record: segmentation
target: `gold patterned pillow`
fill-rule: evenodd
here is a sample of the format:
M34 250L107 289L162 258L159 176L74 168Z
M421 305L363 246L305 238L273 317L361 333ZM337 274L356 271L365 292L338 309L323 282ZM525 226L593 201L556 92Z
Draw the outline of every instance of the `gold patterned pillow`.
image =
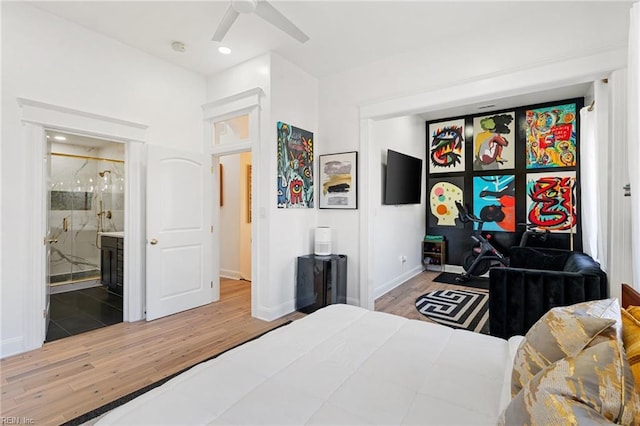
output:
M568 424L572 425L614 423L630 425L640 423L640 398L634 387L632 375L618 339L610 339L586 348L574 356L569 356L554 363L547 367L530 380L510 403L502 414L500 423L508 425L537 425Z
M610 316L611 305L617 308L617 314L620 319L619 306L616 299L601 300L581 303L569 306L552 308L536 322L526 334L516 353L512 372L511 393L513 398L540 370L567 356L576 354L589 345L608 340L616 337L616 329L612 327L616 324L616 320L611 318L602 318L601 315Z
M622 309L622 336L628 362L636 383L636 388L640 393L640 309L637 307L629 307L628 310Z
M628 306L626 310L629 313L635 318L639 320L640 320L640 306Z

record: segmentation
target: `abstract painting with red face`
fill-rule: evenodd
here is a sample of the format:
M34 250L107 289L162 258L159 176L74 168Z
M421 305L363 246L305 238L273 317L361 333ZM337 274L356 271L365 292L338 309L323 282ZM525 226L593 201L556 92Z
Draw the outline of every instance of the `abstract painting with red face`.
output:
M282 122L277 122L277 142L278 146L277 157L278 164L277 201L278 208L314 208L313 155L313 133Z
M525 111L526 119L526 169L534 169L557 167L576 167L577 138L576 123L576 104L568 104L544 108L534 109Z
M571 232L577 223L576 200L574 189L576 176L575 172L557 172L553 173L539 173L527 174L527 223L532 224L542 229L547 229L552 232Z

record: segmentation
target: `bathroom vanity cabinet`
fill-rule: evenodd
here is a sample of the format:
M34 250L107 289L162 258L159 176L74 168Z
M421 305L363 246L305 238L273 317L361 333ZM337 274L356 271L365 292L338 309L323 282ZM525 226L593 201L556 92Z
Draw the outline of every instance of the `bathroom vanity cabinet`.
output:
M123 295L123 287L124 241L123 237L108 235L101 235L101 283L108 286L109 290L119 295Z

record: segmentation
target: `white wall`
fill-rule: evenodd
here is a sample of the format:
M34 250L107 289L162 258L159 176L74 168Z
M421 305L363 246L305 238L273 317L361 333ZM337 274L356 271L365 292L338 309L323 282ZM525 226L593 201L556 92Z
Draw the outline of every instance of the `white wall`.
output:
M237 66L207 78L207 101L213 101L232 96L246 91L258 87L262 89L264 93L264 101L261 105L261 109L266 112L270 111L269 101L271 93L271 85L270 78L271 58L271 54L265 54L249 60Z
M316 79L281 57L273 54L271 65L271 81L272 85L271 112L266 138L269 161L269 175L266 181L269 188L269 207L271 218L269 231L271 258L269 270L270 295L269 306L273 310L274 318L295 310L295 282L296 260L298 256L312 253L312 232L317 225L318 209L317 190L314 209L285 209L277 208L277 163L276 134L277 122L281 121L313 133L314 158L317 164L316 147L326 142L318 130L318 84ZM318 166L314 164L314 174Z
M252 276L252 290L256 293L253 298L257 306L252 306L252 313L257 317L270 320L295 310L295 263L297 256L310 253L312 229L317 225L317 209L277 209L277 122L282 121L314 133L314 139L318 140L317 125L318 92L316 79L276 54L271 53L253 59L222 73L213 76L208 79L207 93L209 101L219 100L258 87L265 93L261 98L259 152L253 152L253 165L254 181L258 183L254 190L258 211L253 214L258 222L257 227L259 235L253 234L253 244L257 245L257 276Z
M373 141L370 152L378 165L386 164L386 155L388 148L423 160L421 204L397 205L382 205L382 190L371 194L371 201L375 206L372 220L376 231L372 237L373 245L373 281L374 297L379 297L422 271L421 256L421 245L425 232L426 210L426 147L424 143L426 135L424 120L418 116L406 116L375 122L373 130ZM382 167L379 174L374 171L372 178L373 187L383 188ZM406 258L405 262L400 261L401 257Z
M29 174L34 166L27 157L21 132L20 111L16 98L21 97L87 112L145 124L149 126L145 136L149 144L180 148L195 151L202 151L202 112L200 107L205 102L206 82L204 77L169 64L115 41L20 2L2 2L2 192L1 342L1 357L31 349L24 346L24 330L29 319L23 317L24 307L31 302L25 299L25 271L32 267L35 253L29 253L31 216L39 210L26 190Z

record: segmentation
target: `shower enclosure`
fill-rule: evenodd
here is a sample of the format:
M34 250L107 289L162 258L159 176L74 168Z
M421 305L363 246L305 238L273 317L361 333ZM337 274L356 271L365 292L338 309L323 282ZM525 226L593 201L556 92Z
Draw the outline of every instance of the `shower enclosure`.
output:
M100 232L124 231L124 152L122 144L103 141L76 145L66 143L52 144L49 224L52 239L57 242L51 245L50 270L50 281L52 288L64 285L65 290L73 290L73 284L80 283L86 287L100 284ZM80 138L86 143L87 138Z

